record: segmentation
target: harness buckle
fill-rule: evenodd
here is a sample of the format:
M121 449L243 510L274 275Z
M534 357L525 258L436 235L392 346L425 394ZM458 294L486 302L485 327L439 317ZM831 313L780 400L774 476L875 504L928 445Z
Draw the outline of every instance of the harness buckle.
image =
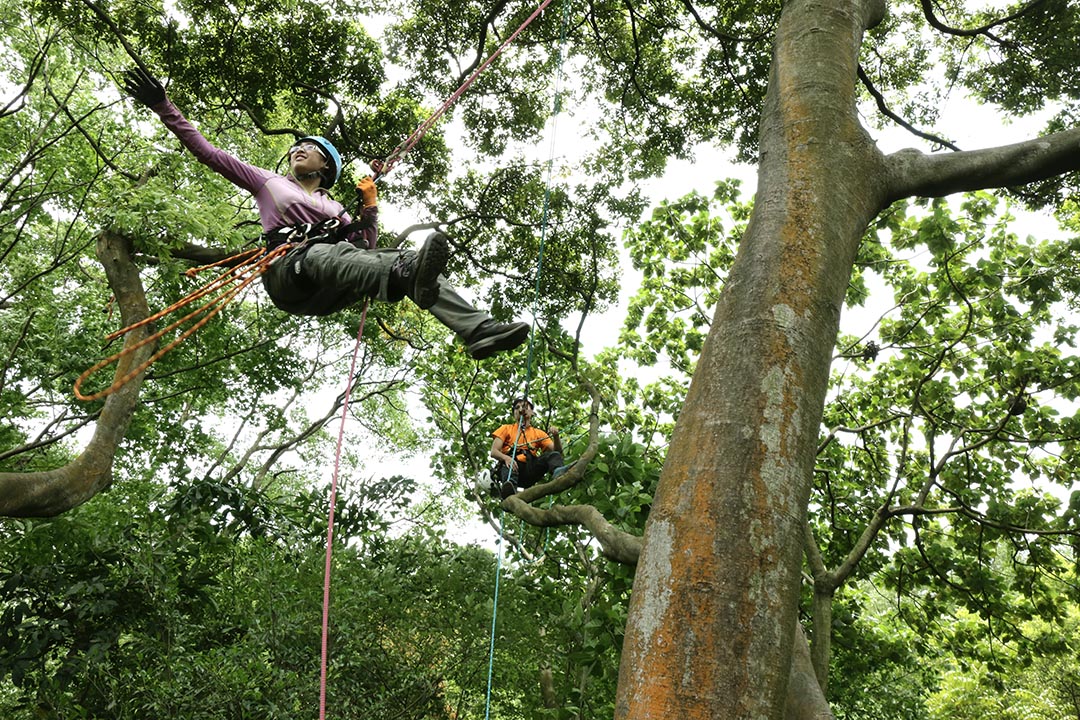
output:
M317 223L298 223L291 225L285 225L263 233L262 237L268 252L286 244L301 244L332 243L338 241L338 233L342 226L341 218L333 217L321 221Z

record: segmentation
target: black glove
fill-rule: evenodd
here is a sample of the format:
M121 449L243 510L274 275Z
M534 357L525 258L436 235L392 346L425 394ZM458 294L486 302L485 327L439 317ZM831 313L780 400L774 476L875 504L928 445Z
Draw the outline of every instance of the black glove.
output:
M166 92L158 80L148 74L140 68L135 68L124 72L126 92L140 103L148 107L155 105L166 99Z

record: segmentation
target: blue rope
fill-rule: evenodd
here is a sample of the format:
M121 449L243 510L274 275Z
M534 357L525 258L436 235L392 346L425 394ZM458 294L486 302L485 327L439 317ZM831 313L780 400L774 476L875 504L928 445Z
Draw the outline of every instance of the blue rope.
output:
M560 96L567 30L569 19L570 0L564 0L563 7L553 105L551 139L547 164L547 175L541 223L541 235L538 256L532 315L532 328L529 335L526 370L526 376L523 397L529 399L534 348L544 251L548 225L557 120L561 110L561 101ZM503 549L505 544L504 531L504 511L501 511L499 549L497 560L489 652L489 661L485 713L485 720L490 718L493 666L498 599ZM516 462L517 450L517 437L510 457ZM547 541L545 537L545 550Z
M552 124L548 158L546 170L547 174L541 221L541 235L539 247L532 313L532 330L529 337L524 397L529 399L529 394L535 338L535 328L537 323L538 305L540 294L544 252L547 235L550 207L552 172L556 141L556 131L558 118L561 112L561 86L563 78L562 68L565 56L565 47L571 1L567 0L563 4L558 57L552 113Z
M485 709L485 720L490 719L493 668L494 650L496 634L496 623L502 559L504 543L504 512L500 512L500 519L499 550L497 559L491 628L489 648L489 661Z

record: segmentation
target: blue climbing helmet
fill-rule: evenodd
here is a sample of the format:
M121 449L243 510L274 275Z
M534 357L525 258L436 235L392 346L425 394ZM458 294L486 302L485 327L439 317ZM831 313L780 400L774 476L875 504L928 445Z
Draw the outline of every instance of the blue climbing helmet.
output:
M340 154L331 142L321 136L306 136L299 139L294 143L294 147L304 142L311 142L317 145L322 151L331 164L333 175L331 179L329 173L323 174L319 186L328 189L334 185L341 176L342 166L342 162Z

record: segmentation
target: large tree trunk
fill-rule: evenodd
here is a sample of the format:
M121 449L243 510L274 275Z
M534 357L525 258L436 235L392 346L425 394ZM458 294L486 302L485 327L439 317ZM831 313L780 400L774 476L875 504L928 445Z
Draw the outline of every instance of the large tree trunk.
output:
M55 516L90 499L112 482L113 459L136 408L143 377L141 373L105 400L96 424L94 434L83 451L69 464L52 470L27 473L0 473L0 516L19 517L40 517ZM125 326L147 317L150 313L137 269L132 262L127 239L106 231L97 238L97 253L121 312L121 320ZM114 377L121 378L153 353L153 343L120 360ZM142 339L149 330L144 328L129 334L125 341L125 348Z
M649 520L634 585L620 671L616 718L631 720L666 718L723 720L812 716L785 702L792 663L806 509L831 357L851 268L864 229L886 202L883 158L856 119L855 94L858 49L865 29L880 19L882 6L865 0L793 0L785 6L777 32L769 90L763 114L758 192L754 212L716 311L714 321L676 427Z

